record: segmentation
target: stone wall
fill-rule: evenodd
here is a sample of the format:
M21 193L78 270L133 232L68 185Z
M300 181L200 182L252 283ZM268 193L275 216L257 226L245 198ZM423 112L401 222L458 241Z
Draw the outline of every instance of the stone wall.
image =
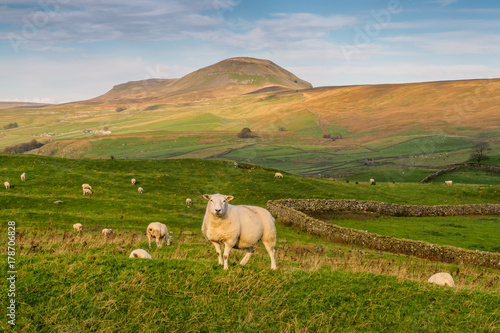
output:
M303 212L333 211L337 210L372 212L395 216L429 216L468 215L471 211L475 215L497 215L500 211L500 205L435 206L404 206L372 201L340 200L298 200L284 199L286 200L268 201L267 208L280 224L293 227L301 231L320 237L330 242L355 245L376 250L413 256L430 260L451 263L481 266L500 269L500 253L495 253L480 251L474 251L448 246L437 245L422 241L402 239L367 232L326 223L308 216ZM442 215L431 215L432 211Z

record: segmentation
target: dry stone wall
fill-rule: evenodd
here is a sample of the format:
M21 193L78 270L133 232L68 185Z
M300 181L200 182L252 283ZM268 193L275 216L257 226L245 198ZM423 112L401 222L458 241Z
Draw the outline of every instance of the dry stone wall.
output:
M382 214L397 216L440 216L463 215L496 215L500 213L500 205L433 206L406 206L370 201L342 200L321 200L317 199L309 200L299 200L286 199L267 202L267 208L280 224L293 227L301 231L321 237L330 242L354 245L377 250L408 255L441 262L481 266L500 269L500 253L494 253L482 251L474 251L448 246L437 245L422 241L402 239L367 232L360 230L343 227L327 223L308 216L305 212L346 211L376 212Z

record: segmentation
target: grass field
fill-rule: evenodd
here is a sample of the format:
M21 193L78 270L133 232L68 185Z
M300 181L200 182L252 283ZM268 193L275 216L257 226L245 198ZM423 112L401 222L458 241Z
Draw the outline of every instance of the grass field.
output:
M382 201L403 204L443 204L498 203L500 198L498 184L478 191L478 186L405 183L359 183L302 177L287 173L283 179L273 178L275 170L257 166L253 169L235 168L231 161L186 159L158 160L64 159L30 155L0 155L0 179L12 183L10 190L0 190L0 239L6 243L7 221L16 221L16 332L135 332L334 332L409 332L496 332L500 327L500 284L498 271L484 268L431 262L410 257L327 243L322 240L277 224L277 271L270 271L268 255L260 245L247 266L240 266L242 251L231 251L229 271L224 271L217 263L215 251L199 232L206 204L201 194L218 192L235 196L233 203L264 206L268 200L284 198L341 198ZM462 234L459 240L473 244L480 239L493 239L484 246L494 251L498 218L482 216L480 229L473 218L450 220L446 218L412 220L408 223L422 230L435 230L435 234L422 232L422 240L433 241L438 237L444 243L460 246L453 232ZM148 248L145 227L154 220L165 223L173 235L173 245L149 251L154 260L127 259L134 248ZM457 284L457 288L439 287L425 283L429 276L440 271L451 272ZM0 309L2 331L14 330L8 325L5 306ZM106 240L99 233L105 226L114 228L114 236ZM92 197L82 195L81 183L90 183L93 187ZM71 228L76 221L84 225L84 235L77 236ZM145 190L142 196L129 181L134 177ZM4 287L0 299L4 305L10 300ZM400 225L409 222L391 218L391 223ZM193 200L193 206L185 206L187 196ZM26 171L26 181L21 183L19 175ZM2 258L7 264L7 253L2 249ZM351 222L370 223L362 218ZM55 199L65 201L59 205L54 204Z

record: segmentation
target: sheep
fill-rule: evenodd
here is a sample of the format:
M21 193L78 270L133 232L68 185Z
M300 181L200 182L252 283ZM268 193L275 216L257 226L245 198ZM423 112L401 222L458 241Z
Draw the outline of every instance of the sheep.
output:
M442 273L437 273L433 275L428 279L428 283L432 283L443 286L447 286L454 287L455 285L454 281L451 275L448 273L440 272Z
M276 236L276 230L273 217L266 209L254 206L238 205L232 205L228 203L235 197L219 194L208 195L204 194L203 196L208 202L201 230L206 239L212 243L216 250L218 257L218 262L226 271L228 268L228 261L230 250L233 248L246 250L246 254L239 264L244 265L246 264L254 251L254 245L261 239L271 259L271 269L276 270L275 254ZM221 251L221 244L224 244L224 253L222 258Z
M83 191L83 195L91 195L93 194L91 190L87 188L84 188Z
M10 189L10 184L7 180L6 182L5 180L4 185L6 189Z
M106 237L106 238L111 236L112 234L112 230L113 232L112 228L107 228L109 229L103 229L102 232L102 236Z
M92 190L92 186L88 184L82 184L82 189L88 189Z
M187 198L186 201L186 205L190 205L192 202L193 201L189 198Z
M137 258L152 259L152 258L149 253L142 249L136 249L132 251L129 257L130 258Z
M80 234L82 233L83 229L83 227L81 223L77 223L73 224L73 229Z
M283 174L279 172L276 172L274 176L274 178L283 178Z
M445 180L445 184L449 186L450 186L454 183L450 180L446 181Z
M136 184L136 180L134 177L131 181L131 184L134 185Z
M370 179L370 185L371 185L375 184L375 180L374 179Z
M167 243L167 247L168 246L170 245L171 237L168 232L167 226L162 223L158 222L153 222L148 225L146 234L149 242L149 247L151 250L151 238L155 238L157 248L163 247L163 243L164 239Z
M21 181L24 182L25 181L26 173L22 173L20 177L21 177Z
M138 187L138 192L142 194L144 191L142 187Z

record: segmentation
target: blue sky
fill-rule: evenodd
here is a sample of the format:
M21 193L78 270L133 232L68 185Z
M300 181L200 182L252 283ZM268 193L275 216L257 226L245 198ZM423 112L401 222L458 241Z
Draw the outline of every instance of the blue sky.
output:
M119 83L150 78L177 78L227 58L241 56L269 59L316 86L413 82L500 77L500 5L499 1L430 0L327 0L290 0L284 1L242 0L38 0L0 0L0 101L27 101L57 103L87 99L103 94Z

